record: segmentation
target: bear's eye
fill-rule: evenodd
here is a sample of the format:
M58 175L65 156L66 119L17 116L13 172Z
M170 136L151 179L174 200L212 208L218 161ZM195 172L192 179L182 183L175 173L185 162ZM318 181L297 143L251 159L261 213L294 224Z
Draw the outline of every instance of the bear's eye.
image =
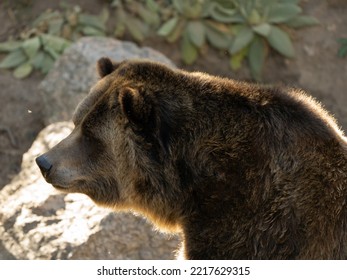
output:
M90 142L92 142L94 139L95 138L93 134L87 127L83 126L82 129L82 137L83 141Z
M90 143L91 142L95 142L96 139L91 133L87 132L88 133L83 133L83 137L85 141Z
M84 140L88 142L91 142L92 138L90 136L86 135L84 135Z

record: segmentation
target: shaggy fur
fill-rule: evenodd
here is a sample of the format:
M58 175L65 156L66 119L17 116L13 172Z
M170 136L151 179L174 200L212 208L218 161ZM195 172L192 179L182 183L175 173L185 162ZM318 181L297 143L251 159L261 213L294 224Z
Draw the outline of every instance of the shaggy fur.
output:
M346 140L333 119L320 105L300 90L260 86L207 75L171 69L163 65L146 61L126 61L117 64L103 57L98 63L98 71L101 77L88 96L78 107L74 116L75 129L72 134L51 150L39 158L38 163L47 181L64 192L78 192L86 194L98 204L115 209L128 209L142 213L161 229L181 232L183 236L183 253L187 259L343 259L347 258L346 205L347 179Z

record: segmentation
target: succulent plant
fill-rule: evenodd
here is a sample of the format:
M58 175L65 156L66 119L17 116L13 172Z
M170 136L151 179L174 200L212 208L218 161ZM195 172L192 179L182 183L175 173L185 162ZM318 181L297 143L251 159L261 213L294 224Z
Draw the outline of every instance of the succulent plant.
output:
M82 12L81 8L78 6L71 7L65 5L65 12L48 10L38 17L33 23L33 28L35 29L40 33L48 33L48 34L64 38L68 40L74 41L82 36L106 36L106 28L105 24L109 16L108 14L108 10L104 9L101 14L97 16Z
M240 60L240 56L247 57L252 74L255 79L260 80L262 67L268 54L268 48L270 47L285 57L291 58L295 56L294 48L288 32L289 28L298 28L317 24L318 22L315 18L308 16L302 15L302 10L298 5L299 0L233 0L234 7L226 9L222 12L222 7L217 5L212 17L217 20L232 24L234 38L228 50L231 55L231 66L235 65L235 60Z
M116 25L114 33L115 37L119 38L123 37L126 31L128 31L134 40L138 42L142 42L149 34L153 27L155 28L159 24L160 20L159 13L159 6L155 0L145 0L140 1L126 0L112 0L111 7L115 8Z
M172 2L176 12L162 25L158 31L158 35L165 37L168 42L173 43L180 39L181 39L181 50L182 58L185 63L190 64L194 62L198 56L199 51L207 43L218 49L226 49L230 45L231 39L231 34L229 29L224 25L212 20L210 14L212 5L216 3L212 1L204 0L173 0Z
M295 53L290 34L292 29L313 25L318 23L317 19L302 14L302 10L299 5L300 0L137 0L108 0L113 10L104 9L101 14L97 16L83 13L79 6L72 7L66 6L64 11L47 11L35 20L31 29L22 33L20 41L11 41L0 43L0 52L10 52L0 64L0 68L14 68L14 76L21 78L30 74L33 69L38 69L45 73L49 70L55 60L71 42L82 36L106 36L106 23L111 12L116 24L113 36L120 38L129 33L135 41L141 42L154 31L171 43L180 41L181 47L181 57L185 63L190 64L196 60L199 54L204 52L208 46L230 54L230 65L233 70L239 69L246 58L253 78L257 80L261 79L262 68L271 49L275 50L283 56L290 58L294 57ZM340 39L341 47L338 54L342 57L347 55L346 39Z
M227 50L231 54L230 64L232 69L238 69L247 56L252 75L255 79L260 80L262 68L270 47L286 57L292 58L296 54L288 32L289 28L298 28L313 25L319 23L315 18L301 14L302 10L298 5L299 0L187 0L171 0L176 11L171 18L164 23L159 30L158 34L165 37L170 43L181 39L183 61L189 64L195 61L199 52L206 43L217 49Z
M95 16L83 13L80 8L77 6L71 9L66 9L65 14L58 11L53 11L49 10L45 12L34 21L30 29L22 32L19 41L9 41L0 43L0 52L6 52L10 53L0 62L0 68L5 69L14 69L13 75L17 78L25 78L34 70L39 70L45 74L50 70L56 60L71 43L71 40L75 40L79 37L84 35L95 36L105 36L105 22L108 16L105 11L99 16Z
M0 43L0 52L10 52L0 63L0 68L5 69L14 69L13 75L17 78L26 78L34 69L39 70L43 73L47 73L51 68L54 62L71 43L65 39L48 34L41 34L22 41L11 41Z

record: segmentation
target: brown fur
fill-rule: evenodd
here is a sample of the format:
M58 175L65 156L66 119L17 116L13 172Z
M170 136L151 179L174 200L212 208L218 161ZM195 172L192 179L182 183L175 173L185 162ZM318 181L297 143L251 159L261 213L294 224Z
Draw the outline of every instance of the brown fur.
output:
M103 57L98 64L98 70L102 79L94 86L89 95L78 107L74 116L75 128L71 135L43 156L52 165L44 174L48 182L66 192L80 192L90 196L97 204L118 209L132 209L148 217L159 227L182 232L184 239L184 256L189 259L343 259L347 258L346 241L346 205L347 179L346 140L334 121L322 107L300 90L253 85L203 74L170 69L160 64L146 61L127 61L117 64Z

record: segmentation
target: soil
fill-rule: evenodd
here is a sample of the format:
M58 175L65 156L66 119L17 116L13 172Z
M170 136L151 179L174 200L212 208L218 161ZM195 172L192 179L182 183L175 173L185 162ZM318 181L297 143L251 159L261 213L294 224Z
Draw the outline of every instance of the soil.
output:
M295 42L296 58L292 60L287 60L274 53L268 61L264 70L264 83L283 84L303 88L323 103L329 111L335 115L342 128L347 129L347 81L347 58L343 59L336 56L339 46L335 39L343 37L347 38L347 0L302 0L301 4L306 14L317 17L321 24L315 27L304 29L293 33L293 38ZM4 186L19 172L22 156L28 149L43 126L42 102L37 87L40 82L44 77L40 74L36 73L23 80L18 80L13 77L11 72L0 70L0 98L1 102L0 119L0 189ZM5 0L0 2L0 41L6 41L10 36L14 37L35 18L48 8L55 9L59 7L59 1L33 0L21 0L13 1ZM237 72L232 72L229 68L229 60L226 55L210 49L192 66L184 66L180 60L179 45L170 45L156 38L146 39L143 45L155 48L164 54L180 67L190 70L197 70L238 79L250 80L250 76L246 66ZM96 0L72 0L68 3L79 5L87 12L96 13L101 10L106 1Z

